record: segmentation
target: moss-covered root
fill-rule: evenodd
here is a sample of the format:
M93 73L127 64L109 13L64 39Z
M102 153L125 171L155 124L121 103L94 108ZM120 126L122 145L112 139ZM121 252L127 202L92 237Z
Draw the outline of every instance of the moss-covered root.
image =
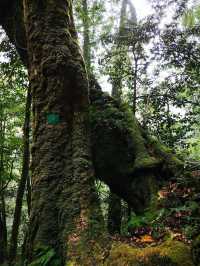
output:
M174 265L181 266L194 266L191 255L189 247L185 244L181 242L171 240L167 241L159 246L153 247L147 247L142 249L140 248L134 248L128 245L124 244L114 244L109 257L104 264L104 266L154 266L176 266ZM156 265L155 263L156 260Z
M146 139L146 145L148 150L151 151L152 155L153 156L157 158L160 162L161 169L160 169L164 174L165 172L165 176L172 176L170 175L179 176L184 170L184 162L180 160L176 154L169 148L156 139L150 136L145 132L142 129L141 131L142 133L144 138Z

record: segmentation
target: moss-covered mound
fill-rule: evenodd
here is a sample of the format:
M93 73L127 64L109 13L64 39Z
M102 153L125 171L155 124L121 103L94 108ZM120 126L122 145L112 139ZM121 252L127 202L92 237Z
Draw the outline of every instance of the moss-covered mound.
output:
M178 241L170 240L165 242L159 246L142 248L135 248L130 246L126 244L114 244L111 250L110 254L108 258L104 264L104 266L177 266L194 266L191 255L190 248L185 244Z

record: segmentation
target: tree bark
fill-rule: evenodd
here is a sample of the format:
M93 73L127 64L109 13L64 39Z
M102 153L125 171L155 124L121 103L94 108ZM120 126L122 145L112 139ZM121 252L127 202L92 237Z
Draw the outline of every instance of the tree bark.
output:
M29 142L30 123L31 101L31 95L30 88L28 88L26 105L25 112L25 118L23 132L23 161L21 178L19 182L17 193L16 200L14 215L12 228L10 240L9 259L10 266L14 263L16 257L17 247L17 242L18 238L21 215L23 199L26 183L28 179L29 173L29 163L30 159Z
M101 247L101 242L103 238L102 218L94 184L94 175L90 152L88 118L88 84L82 58L77 43L72 14L72 4L70 0L39 1L25 0L24 5L25 22L26 28L29 59L29 78L32 90L33 104L33 136L32 159L32 200L27 255L29 263L33 261L37 255L37 250L46 247L53 248L62 259L61 264L72 263L79 265L97 265L102 258L95 254L95 246Z

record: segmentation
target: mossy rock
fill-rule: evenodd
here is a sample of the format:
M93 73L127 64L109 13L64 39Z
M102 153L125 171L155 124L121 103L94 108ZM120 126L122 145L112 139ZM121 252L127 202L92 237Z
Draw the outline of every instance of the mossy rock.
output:
M152 261L157 259L157 263L155 266L176 266L174 265L181 266L194 266L191 255L189 247L185 244L179 241L169 240L158 246L153 247L139 248L135 248L130 246L126 244L114 244L111 250L110 255L104 264L104 266L144 266L142 265L149 266L153 266L152 262Z

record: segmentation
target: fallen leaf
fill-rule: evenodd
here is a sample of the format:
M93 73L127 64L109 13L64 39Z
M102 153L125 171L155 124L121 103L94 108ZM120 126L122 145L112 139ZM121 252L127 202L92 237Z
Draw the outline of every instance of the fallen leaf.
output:
M155 241L152 237L153 236L147 235L145 235L141 237L141 242L146 243L151 243Z

